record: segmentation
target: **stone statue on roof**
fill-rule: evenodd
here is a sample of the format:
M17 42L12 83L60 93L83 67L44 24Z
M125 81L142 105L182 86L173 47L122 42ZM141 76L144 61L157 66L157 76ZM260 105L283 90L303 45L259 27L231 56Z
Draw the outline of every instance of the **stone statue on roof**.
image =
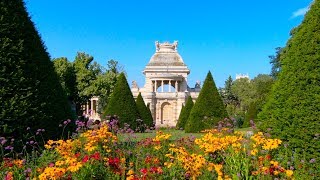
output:
M198 80L195 85L195 88L200 88L201 84L202 83Z
M159 41L156 41L155 44L156 48L156 52L158 52L160 48L160 44Z
M137 82L136 81L132 81L131 89L132 88L138 88Z
M173 45L175 52L177 50L178 42L179 41L174 41Z

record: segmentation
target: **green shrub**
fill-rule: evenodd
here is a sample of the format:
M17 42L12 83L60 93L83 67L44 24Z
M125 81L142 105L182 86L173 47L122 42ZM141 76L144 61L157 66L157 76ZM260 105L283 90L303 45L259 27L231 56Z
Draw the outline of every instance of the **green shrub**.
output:
M57 75L54 71L53 65L39 34L30 18L22 1L18 0L12 1L6 0L0 2L0 82L0 107L0 133L20 139L25 135L27 126L32 130L45 129L44 138L56 138L62 134L57 130L59 123L71 117L71 110L66 97L59 82Z
M117 115L119 118L120 127L123 127L124 123L125 123L129 124L131 129L135 130L137 127L137 119L139 119L139 113L136 104L124 73L121 73L118 78L113 92L111 96L110 100L104 112L104 115Z
M228 117L227 112L224 105L221 97L219 94L217 89L210 71L209 71L206 78L203 86L197 100L196 101L191 111L185 127L185 131L188 132L200 132L200 131L208 128L212 128L217 122L227 117Z
M150 109L146 106L144 101L141 95L141 93L140 92L137 98L136 103L136 104L138 111L140 115L140 117L143 121L148 127L152 127L153 125L153 120Z
M184 129L192 108L194 104L192 99L190 95L187 100L186 104L181 111L176 127L180 129L180 128Z
M320 0L315 0L312 5L301 25L294 29L291 33L292 35L282 52L280 61L281 63L281 69L276 82L273 87L273 91L267 103L264 107L262 112L258 116L260 122L257 126L266 132L268 128L272 135L286 141L292 151L299 153L305 152L308 159L320 157L320 145L319 141L320 127L320 44Z

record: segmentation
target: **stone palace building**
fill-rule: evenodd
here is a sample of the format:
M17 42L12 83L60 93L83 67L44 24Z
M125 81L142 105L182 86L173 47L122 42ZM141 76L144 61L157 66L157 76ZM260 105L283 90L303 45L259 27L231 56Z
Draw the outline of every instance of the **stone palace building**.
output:
M139 88L135 81L132 81L131 90L135 99L136 99L140 91L148 108L150 108L156 127L174 127L176 124L179 117L182 106L186 103L188 96L191 96L194 102L196 100L200 92L200 81L197 82L193 89L187 85L187 79L190 71L177 50L178 45L177 41L171 44L167 42L161 43L157 42L155 43L156 47L156 51L143 71L145 78L145 83L144 87ZM98 97L93 97L83 108L85 114L91 119L100 120L100 116L97 112L98 102Z
M150 108L156 127L174 127L176 124L182 107L186 102L189 95L195 101L200 93L200 82L197 82L194 88L189 88L187 82L188 74L191 72L177 51L178 44L176 40L173 44L167 42L161 43L157 42L155 43L156 47L156 51L143 71L145 78L145 86L140 89L135 81L132 82L131 92L136 99L140 91L147 106Z

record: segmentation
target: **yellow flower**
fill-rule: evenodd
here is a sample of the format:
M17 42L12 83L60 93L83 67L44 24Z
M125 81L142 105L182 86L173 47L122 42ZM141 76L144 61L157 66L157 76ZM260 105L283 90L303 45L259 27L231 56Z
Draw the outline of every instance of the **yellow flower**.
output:
M165 166L168 168L169 168L174 164L171 162L165 162L164 165Z
M134 178L135 180L134 175L131 175L127 177L126 180L134 180Z
M291 170L286 170L286 174L289 178L290 177L293 175L293 171Z
M161 145L157 145L159 146L155 146L154 149L157 150L161 149Z
M257 154L258 150L259 149L254 148L256 149L251 150L250 153L251 155L255 156Z
M128 176L130 176L134 174L134 172L131 168L127 173Z
M278 175L279 173L279 171L273 171L274 176L275 175Z

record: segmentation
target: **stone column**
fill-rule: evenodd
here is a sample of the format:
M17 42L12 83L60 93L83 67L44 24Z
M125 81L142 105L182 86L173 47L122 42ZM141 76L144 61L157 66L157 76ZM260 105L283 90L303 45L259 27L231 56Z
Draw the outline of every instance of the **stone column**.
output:
M157 80L155 80L155 84L154 88L155 86L155 91L153 92L157 92Z
M178 81L175 81L175 92L178 92Z
M94 100L90 99L91 107L91 111L90 115L93 115L94 111L93 113L93 101Z
M171 92L171 80L169 80L169 92Z
M161 92L164 92L164 81L162 79L161 84Z
M86 106L86 114L89 114L89 101L87 101Z

